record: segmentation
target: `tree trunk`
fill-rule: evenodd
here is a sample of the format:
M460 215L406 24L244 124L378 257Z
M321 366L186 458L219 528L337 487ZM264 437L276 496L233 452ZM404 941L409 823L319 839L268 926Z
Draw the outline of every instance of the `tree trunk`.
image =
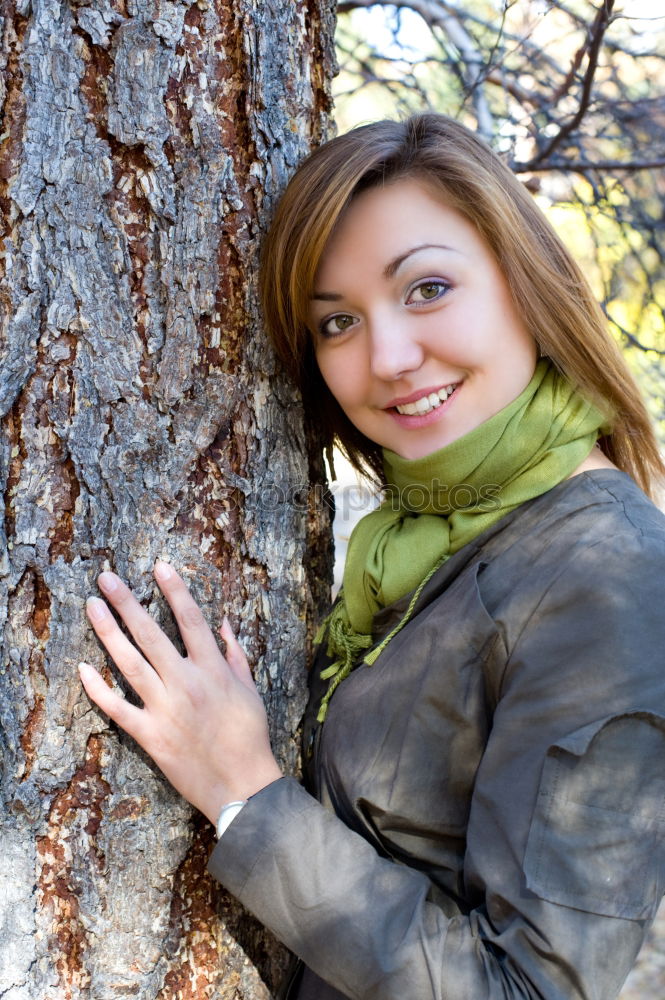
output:
M0 612L5 626L0 677L2 836L0 851L0 994L5 1000L267 998L284 960L280 949L204 872L213 837L211 826L176 795L142 752L90 704L79 683L75 666L82 658L102 666L105 658L84 618L84 602L105 567L118 571L153 614L174 631L150 574L156 557L167 558L184 574L214 627L225 612L239 632L268 705L277 756L291 770L297 769L297 731L304 701L304 666L308 638L328 584L328 510L308 484L321 475L315 447L304 436L300 403L275 366L257 317L256 284L258 245L274 198L300 157L327 134L333 57L333 0L159 0L98 0L89 6L52 0L6 0L2 11L0 181L4 234L0 255L0 297L5 358L0 376L0 402L5 419L0 446L0 474L5 492ZM106 665L105 677L121 685L117 672Z

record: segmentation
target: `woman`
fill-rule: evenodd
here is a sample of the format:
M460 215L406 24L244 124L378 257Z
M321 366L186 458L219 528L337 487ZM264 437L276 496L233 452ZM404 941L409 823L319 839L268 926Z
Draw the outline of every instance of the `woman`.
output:
M292 372L328 443L336 436L355 465L371 469L387 486L387 502L360 522L350 543L342 594L324 628L304 727L310 791L282 775L270 751L264 714L241 649L225 623L225 659L178 575L161 562L154 571L178 621L189 655L187 666L117 577L103 573L99 585L144 651L145 659L122 635L102 601L89 602L95 630L146 706L141 710L115 697L92 668L83 666L82 679L91 698L143 745L179 791L220 826L209 870L305 961L288 994L303 1000L338 998L489 1000L503 998L608 1000L619 992L662 895L665 773L665 623L657 597L665 565L665 520L645 495L663 470L646 412L584 279L521 185L479 139L444 116L429 114L360 128L322 147L298 170L280 204L265 249L262 279L265 314L278 352Z

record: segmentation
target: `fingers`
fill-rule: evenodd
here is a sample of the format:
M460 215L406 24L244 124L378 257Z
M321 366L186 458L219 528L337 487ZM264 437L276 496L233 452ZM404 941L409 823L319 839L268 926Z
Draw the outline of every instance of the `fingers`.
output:
M181 684L183 661L174 646L120 578L115 573L105 572L99 575L99 585L109 602L125 623L144 656L140 654L119 628L103 601L93 598L88 601L88 614L97 634L120 669L145 703L160 693L164 685ZM227 643L227 660L223 657L213 633L181 577L165 562L158 560L155 566L155 577L172 610L192 665L226 671L227 667L248 688L255 689L250 669L243 651L227 623L223 637Z
M172 610L188 654L192 660L200 665L218 663L223 666L223 659L215 638L200 609L192 597L183 580L168 563L158 560L154 571L157 582Z
M87 600L86 610L90 621L97 635L122 673L145 704L150 704L163 692L164 686L159 676L145 660L120 629L115 620L103 601L94 597ZM107 687L100 678L102 684Z
M221 637L224 641L226 645L226 653L225 657L229 666L239 681L251 689L255 690L255 684L248 661L244 652L233 631L227 618L225 617L219 631Z
M90 699L115 722L140 743L143 744L143 714L142 710L128 703L108 686L98 671L88 664L80 663L78 669L85 691Z
M181 658L177 650L154 620L139 603L124 582L115 573L103 572L98 579L100 589L127 626L138 646L155 669L164 680L178 668ZM99 629L94 621L95 630L124 674L123 666L110 646L107 640L111 640L118 651L129 662L136 662L128 660L130 649L136 654L136 650L123 635L110 614L107 623L99 619Z

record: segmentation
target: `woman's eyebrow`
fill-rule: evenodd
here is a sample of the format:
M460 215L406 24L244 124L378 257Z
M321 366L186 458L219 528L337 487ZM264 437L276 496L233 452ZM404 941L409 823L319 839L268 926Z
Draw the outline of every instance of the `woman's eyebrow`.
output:
M459 253L455 248L448 245L426 243L415 246L391 261L384 267L383 276L388 279L393 277L401 265L411 256L423 250L432 248Z
M449 245L425 243L411 248L402 254L390 261L383 270L383 278L388 279L393 277L401 265L409 258L420 251L433 248L456 253L462 252ZM312 301L328 301L332 302L341 300L343 296L337 293L320 291L313 294L311 298Z

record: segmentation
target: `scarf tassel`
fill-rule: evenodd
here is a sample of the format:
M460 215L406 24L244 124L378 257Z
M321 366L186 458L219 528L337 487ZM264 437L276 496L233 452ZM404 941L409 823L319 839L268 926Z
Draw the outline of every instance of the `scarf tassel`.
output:
M353 671L361 652L372 645L373 636L354 633L346 615L344 603L336 606L318 630L315 639L317 644L323 641L327 630L328 638L327 655L337 655L336 660L320 672L320 678L325 681L333 678L321 702L316 720L321 723L325 720L330 699L338 686ZM403 616L394 628L384 637L382 641L363 658L364 664L371 668L389 643L401 630L411 618L423 588L446 559L442 559L436 563L420 583L414 592Z

